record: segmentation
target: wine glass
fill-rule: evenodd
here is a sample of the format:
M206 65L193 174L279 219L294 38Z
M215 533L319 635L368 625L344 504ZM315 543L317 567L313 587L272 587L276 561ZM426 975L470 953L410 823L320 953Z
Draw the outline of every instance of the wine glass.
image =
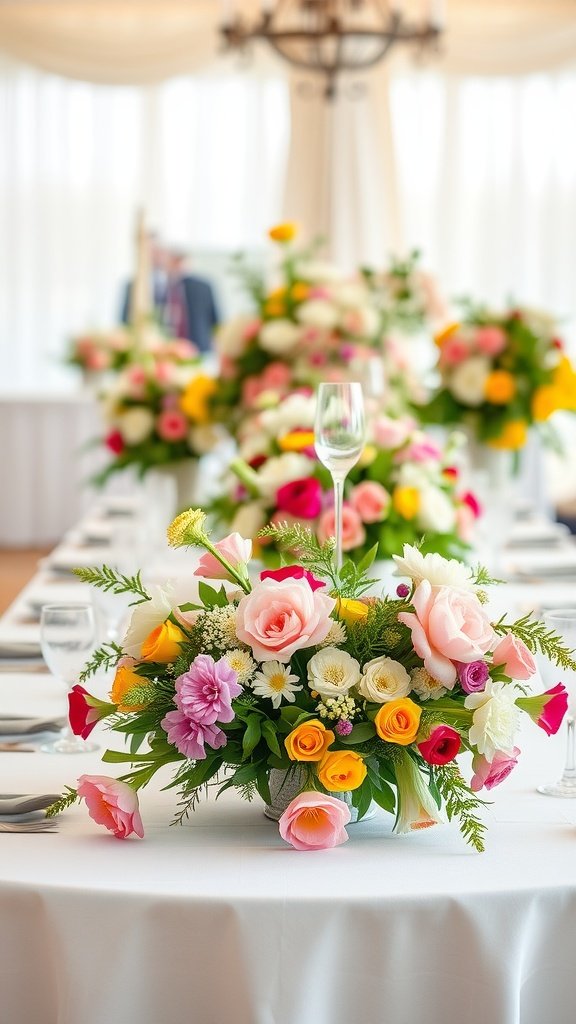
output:
M315 422L315 450L320 461L331 473L334 490L336 548L335 554L336 570L340 570L342 566L342 519L344 484L346 477L360 457L364 446L365 428L363 396L361 384L356 382L343 382L339 383L321 383L318 391Z
M537 787L538 792L544 795L576 799L575 725L576 707L576 671L558 668L550 659L542 659L540 664L541 672L545 685L554 685L560 682L564 683L568 692L568 708L566 717L567 731L567 743L565 764L562 776L557 782L543 785ZM576 608L551 610L544 614L543 619L547 627L562 637L569 649L576 650Z
M96 638L96 623L92 604L52 604L44 605L41 611L40 634L42 654L47 665L53 675L62 681L68 690L77 683L79 674L95 646ZM68 725L62 731L59 739L52 743L42 745L41 750L50 753L83 753L98 749L97 745L75 736Z

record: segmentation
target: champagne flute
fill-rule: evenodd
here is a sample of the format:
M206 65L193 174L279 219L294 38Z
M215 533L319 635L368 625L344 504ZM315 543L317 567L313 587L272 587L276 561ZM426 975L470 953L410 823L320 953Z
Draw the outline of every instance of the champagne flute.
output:
M363 450L365 437L364 403L361 384L356 382L320 383L317 399L315 423L315 450L320 461L331 473L334 491L335 523L336 545L335 558L336 570L340 570L342 566L342 521L344 482L349 472L357 462Z
M562 776L557 782L537 786L538 793L549 796L569 798L576 798L575 722L576 712L576 671L561 669L548 659L542 659L540 665L542 677L546 686L563 682L568 692L568 708L566 717L567 737L566 758ZM551 610L544 614L543 619L547 627L562 637L568 647L572 650L576 649L576 608Z
M92 604L54 604L44 605L41 611L40 634L42 654L52 674L62 682L69 691L77 682L79 674L95 646L96 640L96 623ZM48 753L84 753L98 749L97 745L74 735L68 725L62 731L58 740L41 746L41 750Z

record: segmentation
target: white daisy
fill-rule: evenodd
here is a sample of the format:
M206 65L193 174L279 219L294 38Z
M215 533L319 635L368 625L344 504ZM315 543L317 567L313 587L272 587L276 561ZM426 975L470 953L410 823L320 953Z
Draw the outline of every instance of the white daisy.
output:
M245 685L249 682L253 675L256 665L248 651L237 648L226 653L225 658L232 669L236 672L239 684Z
M299 676L290 673L290 666L284 665L277 661L269 661L262 666L262 670L255 674L252 686L253 692L259 696L270 698L274 708L278 708L283 698L289 702L295 702L295 693L302 689L302 685L296 685L299 681Z

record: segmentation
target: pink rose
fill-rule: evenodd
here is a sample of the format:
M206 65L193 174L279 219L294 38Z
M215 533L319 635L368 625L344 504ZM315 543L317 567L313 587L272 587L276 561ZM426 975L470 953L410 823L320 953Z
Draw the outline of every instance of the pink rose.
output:
M451 689L458 675L454 662L468 663L482 659L494 644L496 634L475 593L446 586L433 586L425 578L416 587L412 601L415 612L401 612L397 618L411 629L413 646L430 674Z
M362 521L356 509L346 503L343 508L342 527L342 547L345 552L360 546L365 542L366 535ZM329 538L335 536L335 514L334 509L329 509L324 512L319 521L317 529L317 535L321 542L325 542Z
M502 666L505 673L513 679L520 680L528 680L536 671L536 664L532 655L524 643L510 632L500 640L493 652L493 661L494 665Z
M440 357L440 366L454 366L464 361L469 358L471 353L470 348L466 341L456 335L447 338L442 347Z
M471 543L474 537L474 530L475 518L470 508L467 504L463 504L456 507L456 531L458 536L463 542L467 544Z
M496 356L500 354L506 346L507 341L505 332L499 326L482 326L477 328L475 335L475 343L479 351L488 356Z
M469 491L460 496L460 501L469 508L475 518L481 517L483 513L483 508L475 494Z
M143 367L136 365L126 369L126 388L129 395L134 398L140 398L144 396L146 385L146 373Z
M308 477L289 482L278 489L276 496L277 507L279 512L285 512L298 518L309 520L314 519L320 514L322 507L322 489L319 481L313 477Z
M118 838L123 839L134 833L142 838L144 834L143 825L140 815L137 795L129 785L118 780L103 776L82 775L78 780L77 791L79 796L85 800L90 817L97 823L103 825Z
M177 441L182 440L187 436L189 425L187 420L183 413L177 410L165 410L159 414L156 420L156 429L162 440L169 441Z
M262 326L262 322L260 320L255 318L248 323L244 328L242 332L242 337L244 341L248 342L257 337Z
M86 359L86 364L87 368L93 371L99 371L107 369L111 364L111 358L110 353L95 348L92 352L88 353Z
M165 359L159 359L154 366L154 375L155 379L159 384L164 385L172 383L175 379L176 369L173 363Z
M286 663L295 651L322 643L333 624L330 616L337 602L319 590L313 590L307 580L290 578L282 581L266 579L255 585L251 593L242 598L237 608L236 623L238 638L252 649L255 658L260 661L275 660Z
M292 379L292 370L285 364L277 361L269 364L264 371L262 375L262 379L265 385L265 389L279 390L282 391L290 386Z
M421 463L432 461L441 461L442 453L437 444L431 439L422 434L418 439L412 442L395 455L395 461L403 462L407 461Z
M214 544L215 548L229 564L233 569L242 571L250 560L252 552L252 541L242 537L238 532L234 532ZM229 572L211 552L205 552L200 558L198 566L192 575L208 579L223 579L230 580L234 579Z
M350 821L350 810L344 801L321 793L308 791L300 794L291 801L279 820L280 835L297 850L305 851L329 849L346 842L349 837L344 826Z
M440 724L433 727L427 739L422 741L417 744L419 750L426 763L433 765L445 765L454 759L460 751L461 745L461 736L454 728L444 724Z
M375 421L373 429L375 442L380 446L387 449L396 449L403 445L413 431L414 427L414 422L407 419L395 420L382 416Z
M477 792L484 787L489 790L502 782L511 772L517 763L520 752L520 748L514 747L510 754L501 751L497 751L492 761L488 761L484 755L475 754L473 758L472 765L474 773L470 786L473 792Z
M380 522L385 518L390 504L390 496L387 490L380 484L374 481L364 481L356 486L351 493L350 500L353 507L365 523Z

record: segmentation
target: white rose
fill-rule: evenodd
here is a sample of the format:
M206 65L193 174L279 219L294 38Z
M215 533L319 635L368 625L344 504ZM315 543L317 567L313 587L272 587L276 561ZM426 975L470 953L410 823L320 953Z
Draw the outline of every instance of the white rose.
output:
M312 427L314 423L316 403L315 397L298 394L293 394L288 397L275 408L267 410L262 413L260 420L261 427L269 434L275 438L280 437L296 428Z
M221 356L225 356L232 359L238 358L243 352L247 346L245 334L246 330L250 324L254 322L254 317L245 314L240 315L221 325L218 329L215 336L215 343L217 351Z
M142 406L135 406L130 408L118 418L118 427L126 444L129 445L137 445L143 442L151 434L154 424L154 416L150 410Z
M470 694L465 701L465 707L473 711L473 723L469 730L469 740L488 761L492 761L497 752L511 753L514 746L514 736L518 724L519 712L515 704L516 694L514 688L508 684L488 680L484 692Z
M267 322L262 326L259 338L261 347L266 351L276 355L282 355L289 352L295 348L300 340L301 332L299 327L287 319L276 319Z
M482 356L473 356L455 367L448 379L447 384L448 388L455 398L463 404L472 407L480 406L485 399L485 383L490 371L490 361Z
M346 652L334 647L326 647L313 656L308 663L308 682L310 689L317 691L322 697L335 697L347 694L352 687L357 686L360 680L360 667L358 662Z
M331 302L325 299L313 299L303 303L298 307L296 315L300 323L310 327L322 328L331 330L338 324L339 314L337 307Z
M364 284L359 281L344 281L338 288L334 294L340 306L344 308L349 308L365 306L370 302L370 294Z
M189 448L194 452L201 455L211 452L223 439L225 435L223 429L217 425L213 424L205 424L191 427L189 431L187 439Z
M131 614L130 621L122 645L123 651L128 655L138 660L141 656L141 648L143 643L152 631L165 622L172 610L172 589L154 585L147 588L151 599L135 606Z
M396 661L387 657L378 657L365 664L359 687L359 691L367 700L378 703L382 703L407 696L411 689L411 679L403 665Z
M394 575L411 578L416 586L423 580L427 580L433 586L449 586L464 590L473 591L477 588L473 581L470 567L454 559L447 559L436 553L423 554L415 547L405 543L402 556L393 555L397 570Z
M416 521L419 528L426 532L449 533L455 528L456 520L456 511L453 504L447 494L439 488L428 486L420 491L420 506Z
M286 453L270 459L257 471L258 481L262 497L269 499L274 498L278 489L282 486L293 481L310 476L314 464L310 459L297 453Z
M256 502L249 502L239 507L234 516L230 529L231 533L237 532L243 537L253 539L265 524L267 518L264 510L260 504Z

